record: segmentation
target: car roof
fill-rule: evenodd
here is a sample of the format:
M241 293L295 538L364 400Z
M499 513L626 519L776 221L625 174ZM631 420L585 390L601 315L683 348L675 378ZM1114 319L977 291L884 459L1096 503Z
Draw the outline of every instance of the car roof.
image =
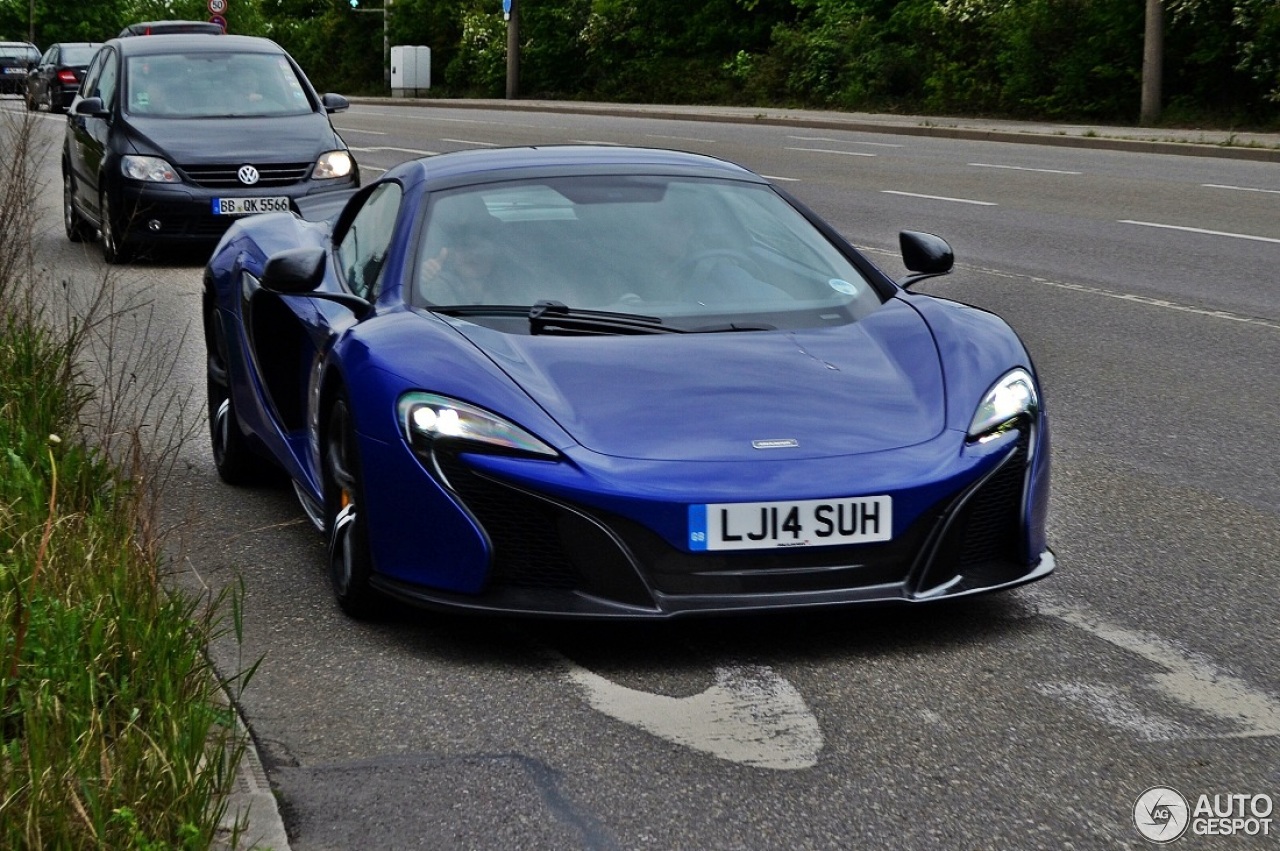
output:
M209 34L166 34L162 37L128 37L112 39L108 42L126 56L208 52L255 52L285 54L284 48L269 39L254 36L228 35L214 37Z
M50 47L56 46L63 47L100 47L103 42L70 41L55 42Z
M33 43L17 41L0 41L0 47L36 47Z
M392 172L416 172L436 189L477 183L511 179L592 173L609 174L675 174L705 177L715 177L766 183L765 179L743 167L728 161L705 155L666 149L636 147L568 144L560 145L462 150L413 160L396 167Z

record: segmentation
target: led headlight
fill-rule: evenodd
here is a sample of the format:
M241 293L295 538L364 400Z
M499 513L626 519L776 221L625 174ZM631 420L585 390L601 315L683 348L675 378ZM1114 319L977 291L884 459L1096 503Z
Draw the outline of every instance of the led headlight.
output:
M412 392L401 397L398 406L398 415L407 440L416 448L423 448L438 439L450 439L478 443L496 450L549 457L557 457L556 451L532 435L508 421L477 407L447 397L421 392Z
M152 156L126 155L121 158L121 167L123 175L134 180L152 182L177 183L180 179L175 169L164 159Z
M317 160L313 174L315 179L328 179L345 177L352 172L352 160L348 152L344 150L336 150L324 153Z
M969 439L984 440L998 435L1014 425L1020 419L1032 415L1038 410L1039 400L1034 380L1026 370L1019 368L1011 371L1002 377L987 393L975 412L968 430Z

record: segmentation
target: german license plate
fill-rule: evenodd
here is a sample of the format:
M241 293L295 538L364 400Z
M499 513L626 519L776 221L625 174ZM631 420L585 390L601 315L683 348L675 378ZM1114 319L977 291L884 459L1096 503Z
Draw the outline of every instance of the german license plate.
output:
M8 75L24 75L27 73L27 69L19 67L6 67L3 72Z
M212 211L214 215L222 215L239 216L270 212L287 212L291 209L288 197L282 196L274 197L248 197L216 198L212 199Z
M734 503L691 505L689 509L689 549L694 550L736 550L824 546L866 543L891 540L892 534L892 497L876 496L782 502Z

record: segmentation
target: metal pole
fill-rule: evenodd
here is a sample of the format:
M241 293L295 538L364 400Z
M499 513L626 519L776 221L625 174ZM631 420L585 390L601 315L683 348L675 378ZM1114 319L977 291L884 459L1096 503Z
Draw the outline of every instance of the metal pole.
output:
M511 0L511 7L510 16L507 22L507 66L506 99L514 99L518 98L519 83L519 0Z

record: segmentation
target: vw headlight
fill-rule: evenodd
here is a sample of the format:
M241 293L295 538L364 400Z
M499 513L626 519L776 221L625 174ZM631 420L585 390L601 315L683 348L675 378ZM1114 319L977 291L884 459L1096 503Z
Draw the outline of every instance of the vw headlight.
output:
M1034 380L1026 370L1019 368L1011 371L1002 377L987 393L975 412L968 430L969 439L984 440L997 436L1016 424L1018 420L1034 415L1039 407L1039 399Z
M556 451L532 435L508 421L477 407L446 397L423 392L412 392L401 397L398 406L399 418L406 438L415 449L424 448L437 439L451 439L481 444L496 450L556 458Z
M324 153L318 159L312 176L317 179L329 179L346 177L352 172L353 163L349 153L344 150L337 150Z
M163 158L151 156L126 155L121 158L121 167L123 175L134 180L151 182L178 183L180 179L175 169Z

